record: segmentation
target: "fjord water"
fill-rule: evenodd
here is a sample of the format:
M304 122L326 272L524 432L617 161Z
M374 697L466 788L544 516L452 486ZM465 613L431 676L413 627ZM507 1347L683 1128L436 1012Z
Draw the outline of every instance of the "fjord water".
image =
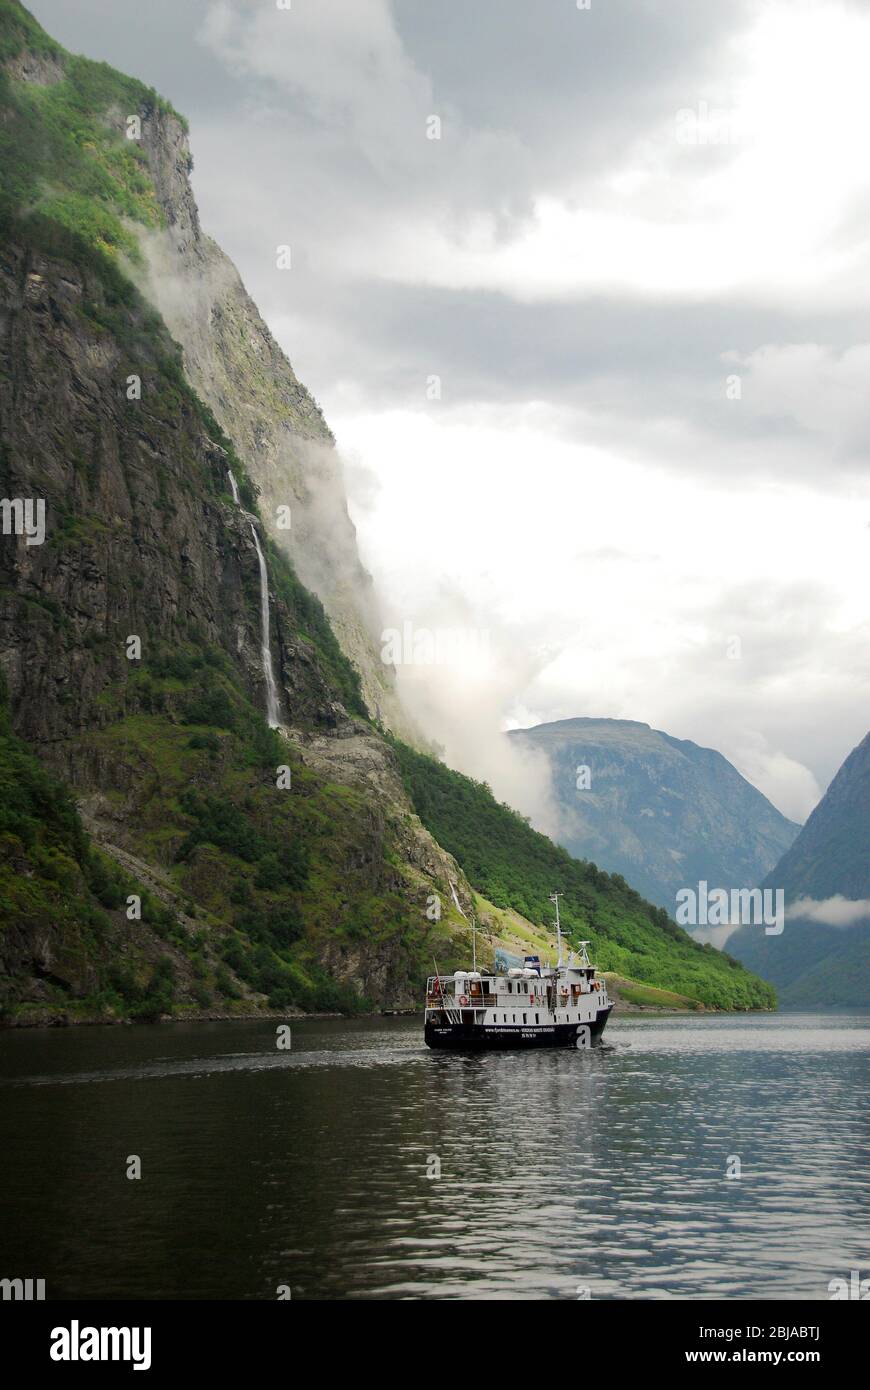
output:
M48 1298L275 1299L282 1284L295 1298L703 1298L828 1299L828 1281L870 1268L870 1015L769 1015L612 1019L600 1049L472 1056L429 1053L418 1018L308 1021L293 1025L291 1051L278 1050L274 1021L23 1031L0 1034L0 1277L45 1277ZM141 1158L141 1179L126 1178L129 1155Z

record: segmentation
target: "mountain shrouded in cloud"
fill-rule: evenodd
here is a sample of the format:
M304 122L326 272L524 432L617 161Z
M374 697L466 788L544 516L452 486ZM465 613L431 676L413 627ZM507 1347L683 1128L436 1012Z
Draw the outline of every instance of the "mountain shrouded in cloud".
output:
M789 821L719 753L632 721L577 718L510 732L510 743L547 755L557 818L555 838L577 857L591 859L610 872L620 874L644 896L675 913L677 891L705 880L711 888L750 888L758 885L798 833L798 827Z

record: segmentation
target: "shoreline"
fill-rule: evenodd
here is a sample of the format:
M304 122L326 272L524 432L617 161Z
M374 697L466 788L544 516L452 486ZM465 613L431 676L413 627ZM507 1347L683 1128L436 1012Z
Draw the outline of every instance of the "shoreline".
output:
M334 1019L388 1019L402 1017L423 1016L423 1009L378 1010L349 1014L334 1012L299 1012L266 1010L243 1013L230 1013L202 1010L182 1015L162 1015L157 1019L109 1018L102 1016L74 1016L66 1015L49 1018L35 1013L0 1021L0 1034L33 1029L94 1028L99 1027L112 1028L136 1026L159 1027L191 1023L238 1023L268 1021L296 1023ZM706 1006L683 1008L665 1005L638 1004L624 999L616 999L612 1013L613 1018L642 1015L683 1017L690 1016L743 1016L781 1013L782 1009L720 1009Z

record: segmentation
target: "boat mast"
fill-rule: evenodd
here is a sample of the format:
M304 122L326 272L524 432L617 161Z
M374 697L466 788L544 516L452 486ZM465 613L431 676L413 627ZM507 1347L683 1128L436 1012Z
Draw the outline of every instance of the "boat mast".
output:
M564 894L557 892L550 895L549 900L555 904L555 926L557 939L558 951L557 969L562 968L564 964L562 948L562 940L559 913L559 905L558 900Z
M477 973L476 956L476 918L474 914L472 914L471 924L472 926L472 940L473 962L473 972Z
M434 955L433 956L433 963L435 970L435 977L438 987L441 1000L441 1004L447 1017L449 1023L455 1023L459 1022L461 1016L455 1010L451 1010L447 1003L442 982Z

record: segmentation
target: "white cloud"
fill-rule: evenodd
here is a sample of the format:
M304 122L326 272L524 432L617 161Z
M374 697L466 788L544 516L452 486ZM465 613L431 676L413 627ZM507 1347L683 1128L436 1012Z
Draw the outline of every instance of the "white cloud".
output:
M870 920L870 900L850 900L840 895L836 895L826 900L818 901L802 897L789 906L786 913L791 919L809 920L836 928L845 928Z
M687 72L684 109L725 109L735 133L733 145L680 144L676 109L663 108L654 124L636 131L634 140L614 151L609 168L578 179L567 163L556 186L533 189L530 211L505 228L503 200L513 176L527 179L531 154L512 131L466 122L459 110L446 111L444 139L426 148L422 125L438 103L431 82L406 53L385 0L361 0L355 5L297 0L292 16L223 0L210 9L202 39L231 66L267 79L294 96L382 176L400 173L413 191L399 218L388 208L366 226L337 224L330 230L333 252L346 275L457 290L493 289L525 301L606 293L710 299L739 293L793 307L796 297L826 308L868 302L870 258L864 237L843 235L869 188L863 136L870 123L870 88L864 80L870 54L870 15L847 4L769 0L755 12L754 22L722 50L700 93ZM476 194L490 185L498 169L500 194L488 203Z
M870 420L867 408L867 383L870 376L870 343L856 344L841 352L817 343L769 344L744 355L734 351L723 356L730 369L747 374L742 389L743 406L756 417L766 417L779 423L790 421L813 436L813 443L838 456L853 459L866 471L870 444Z
M339 442L349 436L360 459L381 480L375 507L355 514L365 558L398 620L437 610L445 583L468 603L478 625L489 627L518 658L491 717L503 726L529 722L528 710L550 719L581 714L636 718L721 750L789 816L802 821L820 796L819 779L803 756L808 708L856 701L852 726L828 725L822 760L824 781L859 736L870 691L865 594L868 536L848 497L823 497L802 487L717 488L708 476L692 481L658 472L603 449L567 443L544 406L450 410L442 404L428 413L380 412L335 419ZM463 675L456 670L444 681L447 692ZM728 655L735 637L740 641L736 660Z
M415 116L421 123L432 106L431 83L410 61L398 36L387 0L353 0L352 5L336 0L295 0L291 10L280 10L274 5L253 4L248 0L219 0L209 5L200 34L201 41L230 68L257 79L265 79L295 96L314 118L359 149L377 167L386 167L407 139Z
M797 759L790 757L780 749L771 749L763 735L756 733L753 738L747 735L739 748L729 751L729 756L743 776L760 790L788 817L798 823L804 822L821 797L822 791L813 773Z

